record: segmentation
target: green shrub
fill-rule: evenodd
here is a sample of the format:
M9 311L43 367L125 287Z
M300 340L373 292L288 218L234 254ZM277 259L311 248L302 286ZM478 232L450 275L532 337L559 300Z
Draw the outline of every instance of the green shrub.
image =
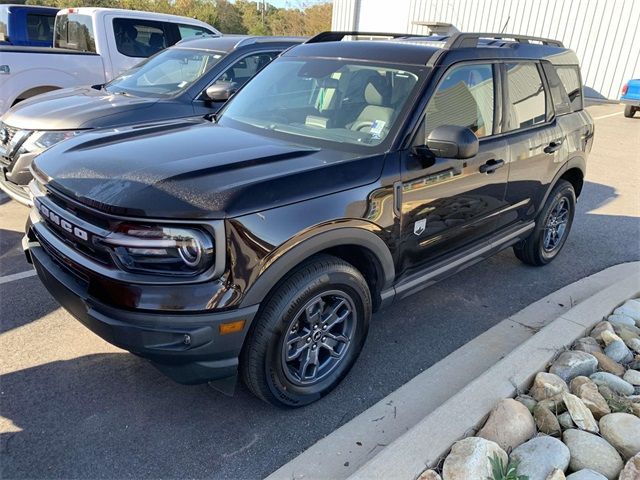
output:
M486 480L529 480L529 477L525 475L518 475L517 472L518 463L509 461L506 466L500 457L494 453L493 457L489 458L492 470L492 476Z

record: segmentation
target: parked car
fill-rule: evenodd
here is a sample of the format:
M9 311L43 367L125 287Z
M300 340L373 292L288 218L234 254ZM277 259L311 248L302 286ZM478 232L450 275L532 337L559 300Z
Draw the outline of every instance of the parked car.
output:
M29 169L34 157L57 142L94 128L118 127L214 113L225 103L217 97L219 91L235 91L285 49L302 42L302 38L282 37L224 36L199 38L183 41L159 53L104 85L59 90L38 96L15 106L0 119L0 188L16 200L26 205L32 204L27 184L32 178Z
M542 266L558 257L569 235L593 139L594 123L583 107L577 55L556 41L521 36L457 33L447 37L406 36L380 41L339 41L350 33L328 32L288 50L248 82L212 120L181 120L153 126L90 132L53 146L34 161L33 204L24 242L28 256L47 289L79 321L106 340L151 361L166 374L183 384L210 381L220 389L232 390L238 369L250 390L264 400L279 406L298 407L322 398L344 378L365 344L371 313L510 246L525 264Z
M622 89L620 101L625 104L624 116L628 118L632 118L639 109L640 111L640 79L632 79L624 85Z
M21 100L56 89L76 86L102 84L109 81L153 54L186 38L206 34L220 34L217 30L203 22L185 17L140 11L100 8L70 8L59 11L55 20L53 48L0 46L0 114Z
M6 5L0 5L0 45L31 46L52 47L55 16L59 8L31 5Z

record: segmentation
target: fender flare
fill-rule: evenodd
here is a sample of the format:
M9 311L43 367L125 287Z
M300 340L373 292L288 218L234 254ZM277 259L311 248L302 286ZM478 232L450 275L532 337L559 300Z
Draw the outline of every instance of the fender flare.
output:
M313 255L333 247L344 246L357 246L367 250L376 257L382 270L381 291L388 289L392 286L395 278L395 267L392 255L388 247L381 238L370 230L370 224L366 224L368 228L349 226L335 228L312 235L301 241L297 241L291 246L286 243L280 248L276 258L259 276L254 283L247 291L241 304L240 308L257 304L261 302L278 282L289 272L298 265Z
M579 169L582 173L584 179L586 176L586 160L583 156L575 155L565 162L562 166L558 171L551 182L550 182L548 187L537 211L536 212L536 217L542 209L546 203L549 196L551 192L556 185L560 178L568 171L575 168Z

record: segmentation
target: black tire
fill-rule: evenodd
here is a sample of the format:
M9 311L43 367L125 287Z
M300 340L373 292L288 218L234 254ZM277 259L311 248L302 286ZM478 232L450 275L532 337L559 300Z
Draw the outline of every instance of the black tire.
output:
M254 321L240 359L240 369L244 382L256 396L267 402L280 407L300 407L316 401L331 391L345 377L358 357L366 339L372 308L371 295L367 284L361 273L349 263L329 255L319 255L302 265L287 278L270 296ZM327 314L317 316L321 308L337 307L343 299L345 304L332 317ZM337 342L333 345L336 355L330 355L326 342L339 337L349 338L348 342ZM337 320L335 326L324 332L320 331L330 323L328 318L345 317L340 324ZM297 358L288 361L286 354L303 350ZM287 349L284 343L295 338L304 338L305 341L295 342ZM316 381L304 378L308 372L316 372ZM303 366L303 362L314 355L316 363ZM317 366L322 358L327 362L324 372ZM319 332L322 338L316 338ZM298 368L293 368L298 361Z
M632 118L634 115L636 111L636 109L634 106L630 105L626 105L624 111L624 116L628 118Z
M543 266L555 259L563 247L570 232L575 213L576 199L575 190L570 182L560 179L551 192L545 204L536 221L535 227L532 233L524 240L516 244L513 248L515 254L518 259L527 264L535 266ZM548 249L546 244L545 229L551 219L553 219L554 209L564 204L567 204L568 210L565 226L559 239L552 249Z

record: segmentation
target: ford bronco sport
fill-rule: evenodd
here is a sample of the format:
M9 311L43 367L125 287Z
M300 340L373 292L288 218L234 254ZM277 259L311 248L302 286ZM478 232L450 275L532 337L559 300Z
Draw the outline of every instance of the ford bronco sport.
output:
M149 360L179 383L212 382L218 389L231 391L239 373L255 395L278 406L298 407L317 400L334 388L352 367L363 346L372 312L508 247L526 264L544 266L562 251L570 231L594 132L592 119L583 108L580 74L576 55L556 41L515 35L458 33L448 37L396 35L373 41L356 32L326 32L286 51L240 90L215 118L91 132L56 145L35 159L31 185L34 201L23 246L45 286L74 317L106 340Z

